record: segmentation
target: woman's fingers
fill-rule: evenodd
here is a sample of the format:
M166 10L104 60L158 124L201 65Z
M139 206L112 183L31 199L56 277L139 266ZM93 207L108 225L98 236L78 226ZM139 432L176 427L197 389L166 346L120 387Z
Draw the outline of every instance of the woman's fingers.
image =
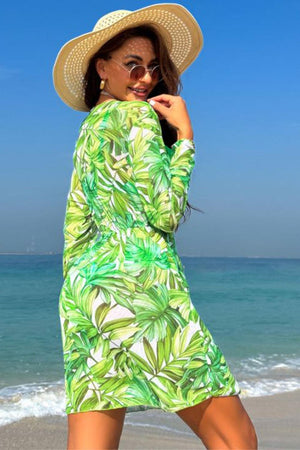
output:
M193 134L192 132L192 128L186 105L183 99L179 96L175 96L167 94L162 94L147 100L158 114L160 118L162 117L165 119L173 126L177 129L178 138L185 137L192 138Z
M176 103L176 97L174 96L169 95L165 94L163 94L150 98L152 99L148 99L148 102L154 106L154 101L156 104L158 103L168 108L169 108Z
M166 115L168 115L169 109L169 107L164 105L157 100L151 99L149 101L150 105L154 108L154 110L158 113L163 117L166 118Z
M151 100L152 100L168 104L172 104L179 99L181 99L181 97L173 95L167 94L162 94L155 96L150 99Z
M185 102L178 96L174 96L166 94L162 94L151 98L147 100L152 106L155 110L158 113L171 123L172 125L177 126L174 122L173 118L177 114L182 110L182 105Z

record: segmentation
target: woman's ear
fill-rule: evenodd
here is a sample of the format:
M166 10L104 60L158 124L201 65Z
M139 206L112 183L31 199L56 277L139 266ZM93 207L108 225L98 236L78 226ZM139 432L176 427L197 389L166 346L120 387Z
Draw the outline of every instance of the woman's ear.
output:
M95 67L97 72L101 79L105 79L107 78L105 70L106 61L104 59L100 58L96 60Z

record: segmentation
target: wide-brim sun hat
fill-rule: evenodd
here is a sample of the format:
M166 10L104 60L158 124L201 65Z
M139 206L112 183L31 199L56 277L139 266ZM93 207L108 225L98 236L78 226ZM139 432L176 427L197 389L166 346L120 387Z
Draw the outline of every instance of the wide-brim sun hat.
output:
M126 29L143 25L150 25L159 32L168 50L170 57L181 75L197 57L203 46L203 36L199 25L190 12L180 4L169 3L167 4L156 4L133 11L123 10L114 11L100 18L91 32L79 36L67 42L58 53L53 70L53 80L55 89L62 100L73 109L81 111L89 111L84 100L84 79L91 57L109 40Z

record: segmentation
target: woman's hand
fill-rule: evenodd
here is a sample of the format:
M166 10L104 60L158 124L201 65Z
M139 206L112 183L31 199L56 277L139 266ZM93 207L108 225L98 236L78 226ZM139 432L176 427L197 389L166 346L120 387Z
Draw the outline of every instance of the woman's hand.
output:
M177 129L177 139L193 139L193 131L189 115L186 106L185 101L179 96L175 96L167 94L162 94L147 100L158 114L161 118L165 119L173 126Z

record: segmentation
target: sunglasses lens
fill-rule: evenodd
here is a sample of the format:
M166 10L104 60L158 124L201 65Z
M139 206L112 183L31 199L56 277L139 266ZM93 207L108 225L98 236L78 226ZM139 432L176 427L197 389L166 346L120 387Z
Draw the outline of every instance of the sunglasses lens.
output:
M132 80L137 81L141 78L143 78L146 72L144 67L139 65L135 65L137 66L133 67L130 73L130 76Z
M140 65L137 65L132 68L130 73L130 77L133 81L137 81L145 76L146 70L144 66ZM159 65L151 70L149 70L150 76L151 74L152 79L156 81L160 79L160 70Z
M154 68L151 75L152 75L152 79L156 81L160 79L161 77L160 70L159 66L158 66Z

